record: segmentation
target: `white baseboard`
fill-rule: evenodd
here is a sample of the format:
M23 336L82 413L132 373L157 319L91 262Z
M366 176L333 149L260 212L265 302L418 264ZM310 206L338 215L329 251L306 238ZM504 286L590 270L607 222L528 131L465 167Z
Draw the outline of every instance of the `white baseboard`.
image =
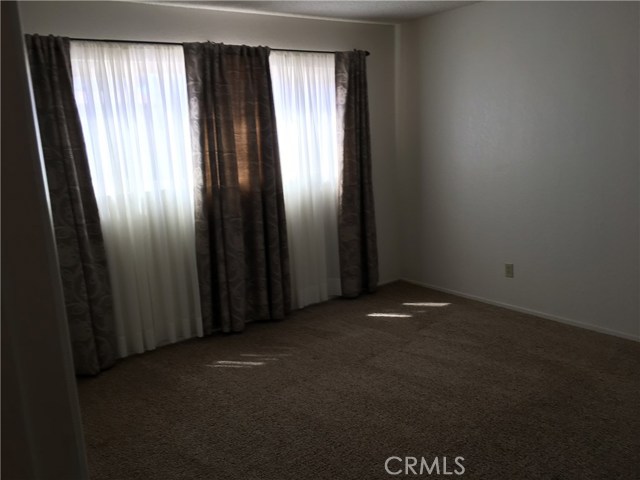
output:
M527 314L569 325L634 341L640 342L640 336L633 335L602 327L593 325L570 319L526 308L487 299L483 297L472 295L457 291L408 279L403 278L402 281L427 288L446 293L492 305Z

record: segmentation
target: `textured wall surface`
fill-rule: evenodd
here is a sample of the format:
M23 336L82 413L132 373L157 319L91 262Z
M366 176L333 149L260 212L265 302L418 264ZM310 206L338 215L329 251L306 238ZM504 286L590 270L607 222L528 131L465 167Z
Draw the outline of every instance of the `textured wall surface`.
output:
M476 4L401 26L399 37L398 155L401 189L403 276L410 280L634 338L639 338L639 104L639 4L632 2L493 2ZM504 278L504 263L515 264L515 278Z

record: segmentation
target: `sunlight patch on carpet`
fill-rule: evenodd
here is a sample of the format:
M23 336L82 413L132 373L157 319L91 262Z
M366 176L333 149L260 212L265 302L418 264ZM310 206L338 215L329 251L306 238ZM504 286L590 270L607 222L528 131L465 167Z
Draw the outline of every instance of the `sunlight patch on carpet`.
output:
M402 304L405 306L409 306L426 307L442 307L452 305L449 303L427 302L407 302Z
M243 358L240 360L230 360L228 359L215 361L211 364L206 365L204 366L215 368L251 368L263 366L270 362L275 362L287 359L284 357L291 357L291 353L243 353L238 355Z
M220 364L214 364L212 365L206 365L207 367L218 368L251 368L251 366L245 365L240 365Z
M276 360L280 359L275 357L287 357L293 355L291 354L271 354L267 355L261 354L240 354L241 357L254 357L261 358L267 360Z

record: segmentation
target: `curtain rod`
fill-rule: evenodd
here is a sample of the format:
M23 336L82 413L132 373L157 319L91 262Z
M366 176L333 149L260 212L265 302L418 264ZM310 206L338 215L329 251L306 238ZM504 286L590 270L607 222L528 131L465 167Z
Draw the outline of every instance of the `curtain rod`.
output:
M116 43L150 44L171 45L181 46L184 43L192 43L190 42L184 42L182 43L178 42L156 41L134 40L117 40L103 39L81 38L68 38L72 41L82 41ZM339 53L335 51L314 50L294 49L273 48L269 50L276 51L307 53ZM365 51L366 56L370 55L370 51Z

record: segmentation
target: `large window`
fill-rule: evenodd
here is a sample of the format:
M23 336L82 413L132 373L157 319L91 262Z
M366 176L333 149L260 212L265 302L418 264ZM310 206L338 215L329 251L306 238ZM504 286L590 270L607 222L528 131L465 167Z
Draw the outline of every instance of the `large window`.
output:
M152 349L157 346L202 334L195 255L193 180L186 81L182 46L174 46L87 42L71 42L71 53L75 97L80 115L103 232L113 292L119 352L121 356Z
M120 356L152 349L157 346L202 334L195 251L193 177L186 81L182 46L173 46L94 42L71 42L71 55L75 95L81 120L106 248L113 293ZM337 224L339 174L336 117L335 59L333 54L305 54L289 52L272 52L270 62L278 132L289 245L294 309L340 294Z

